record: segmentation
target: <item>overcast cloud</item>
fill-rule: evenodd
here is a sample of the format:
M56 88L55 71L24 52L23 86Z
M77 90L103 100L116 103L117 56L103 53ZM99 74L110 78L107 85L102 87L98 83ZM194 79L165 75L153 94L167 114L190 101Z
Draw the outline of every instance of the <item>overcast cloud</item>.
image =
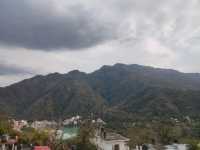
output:
M27 70L23 68L20 68L14 65L10 65L6 64L4 65L2 62L0 65L0 75L18 75L22 74L20 75L29 74L33 74L33 72L32 71L28 71L28 68Z
M0 0L0 86L4 86L36 74L45 74L53 72L59 72L63 73L75 69L79 69L83 71L90 72L98 68L103 65L111 65L119 62L132 64L133 63L165 68L171 68L186 72L200 72L200 59L200 0L194 0L108 0L104 2L101 0L76 0L72 1L60 0Z

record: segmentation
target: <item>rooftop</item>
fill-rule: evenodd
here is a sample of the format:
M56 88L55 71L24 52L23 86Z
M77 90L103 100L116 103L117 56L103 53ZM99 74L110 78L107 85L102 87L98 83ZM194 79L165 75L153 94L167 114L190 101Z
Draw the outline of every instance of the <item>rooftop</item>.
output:
M129 139L119 134L112 132L108 132L107 131L106 136L104 139L108 141L112 141L114 140L121 141L129 141Z

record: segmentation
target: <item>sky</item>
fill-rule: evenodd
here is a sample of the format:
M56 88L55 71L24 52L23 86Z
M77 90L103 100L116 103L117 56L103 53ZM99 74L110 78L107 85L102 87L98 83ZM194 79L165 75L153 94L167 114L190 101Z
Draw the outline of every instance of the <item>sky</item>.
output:
M184 72L200 72L200 0L108 0L104 1L100 0L16 0L0 0L0 87L6 86L24 79L32 77L38 74L46 74L55 72L66 73L71 70L78 69L85 72L91 72L99 68L104 65L112 65L116 63L135 64L145 65L163 68L169 68L178 70Z

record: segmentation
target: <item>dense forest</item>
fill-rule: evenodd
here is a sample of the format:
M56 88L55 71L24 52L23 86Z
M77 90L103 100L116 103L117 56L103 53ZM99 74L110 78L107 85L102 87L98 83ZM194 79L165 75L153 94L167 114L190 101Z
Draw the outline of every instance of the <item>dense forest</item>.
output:
M6 113L10 116L17 118L30 119L54 119L63 118L74 115L87 116L93 114L107 120L116 118L116 120L121 120L125 119L134 120L139 119L168 118L172 117L183 118L187 116L194 118L198 118L200 113L200 74L194 73L182 73L174 70L154 68L145 66L134 65L117 64L113 66L104 66L98 70L91 73L84 73L77 70L72 71L66 74L53 73L45 76L39 75L34 77L9 86L0 88L0 111Z

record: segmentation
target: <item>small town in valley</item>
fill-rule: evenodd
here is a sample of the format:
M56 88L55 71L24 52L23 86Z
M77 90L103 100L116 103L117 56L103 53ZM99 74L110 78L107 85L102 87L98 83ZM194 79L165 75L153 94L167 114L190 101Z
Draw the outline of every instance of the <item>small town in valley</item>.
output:
M200 150L200 0L0 0L0 150Z
M166 140L172 139L175 141L161 142L158 143L157 139L151 139L151 143L150 141L149 144L147 139L149 135L141 135L144 134L153 134L149 132L151 131L144 132L144 130L148 130L145 127L141 128L141 122L136 122L132 123L132 128L135 128L135 130L129 132L134 132L135 135L127 134L115 129L102 119L100 118L93 119L89 118L84 118L78 115L73 117L62 120L56 121L41 120L39 121L17 120L13 119L3 120L0 121L0 150L87 150L85 149L92 150L193 150L193 147L200 147L200 143L193 141L184 143L177 141L180 139L175 139L174 135L170 135L172 131L167 128L160 129L160 135L163 141ZM172 124L173 122L178 127L183 123L176 118L170 118ZM187 123L191 123L190 117L186 117ZM175 129L179 131L179 128ZM181 134L177 132L176 134Z

